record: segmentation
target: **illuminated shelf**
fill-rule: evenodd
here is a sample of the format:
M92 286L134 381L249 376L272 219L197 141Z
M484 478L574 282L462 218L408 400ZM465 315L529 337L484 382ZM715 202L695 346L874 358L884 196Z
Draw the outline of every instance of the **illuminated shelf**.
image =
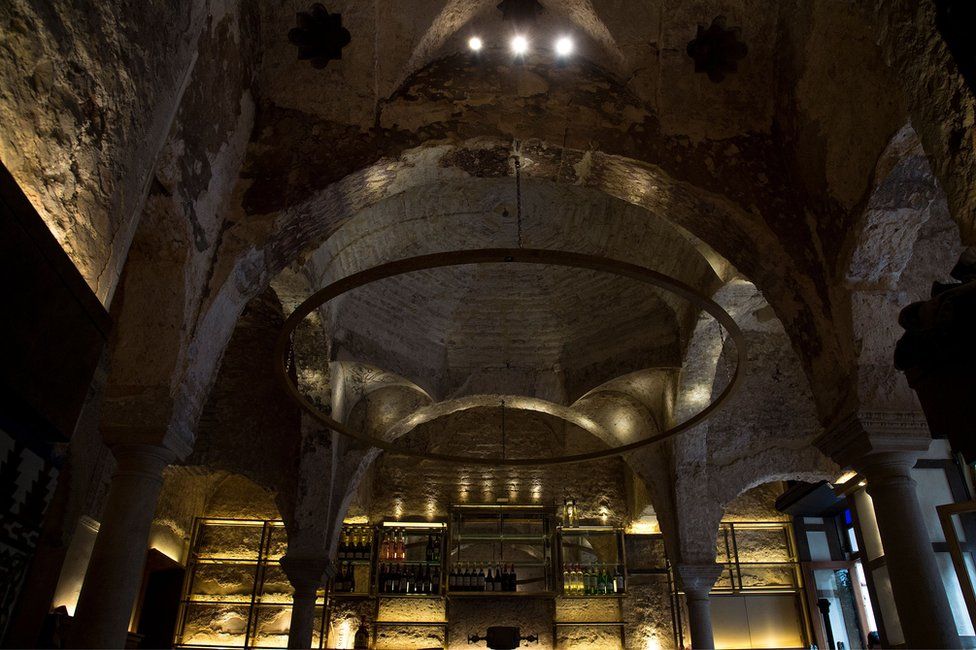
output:
M337 559L336 562L340 564L350 564L356 566L371 565L371 559Z
M376 597L387 599L441 599L445 596L442 594L412 594L390 593L378 593Z
M494 533L490 534L468 533L454 535L454 539L458 541L535 541L542 542L547 541L550 537L544 534L522 534L516 533L508 534Z
M494 569L495 566L535 567L544 567L549 566L549 563L530 561L527 560L523 561L513 560L515 561L507 561L503 559L501 560L472 561L464 560L460 561L455 564L455 569L457 565L472 565L476 568L487 567Z
M377 560L378 564L382 565L399 566L407 565L420 566L439 566L442 564L440 560L433 560L429 561L425 560ZM368 564L368 561L364 561L363 564Z
M424 621L373 621L378 626L382 626L405 627L409 626L420 627L424 626L437 627L446 627L449 625L448 621L432 621L428 622Z
M572 595L566 594L560 595L560 598L577 600L600 599L620 599L628 597L625 591L624 593L608 594L580 595Z
M452 591L447 594L447 598L553 598L557 595L553 592L483 592L479 591L471 592L464 592Z

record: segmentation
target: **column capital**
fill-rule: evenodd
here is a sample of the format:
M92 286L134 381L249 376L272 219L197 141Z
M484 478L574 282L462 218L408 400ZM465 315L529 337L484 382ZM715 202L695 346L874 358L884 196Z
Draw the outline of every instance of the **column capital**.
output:
M168 448L160 445L137 443L113 444L110 449L117 463L116 475L134 475L157 480L162 480L162 470L177 459L176 454Z
M286 555L278 561L296 591L315 591L335 574L335 568L333 564L327 557L315 556L292 556Z
M725 568L721 565L715 562L704 564L680 564L674 565L674 570L680 585L686 596L695 599L707 598L715 583Z
M885 456L890 459L913 463L917 456L927 451L932 441L924 415L920 412L858 411L848 416L816 438L813 443L819 450L843 467L864 465L869 457Z

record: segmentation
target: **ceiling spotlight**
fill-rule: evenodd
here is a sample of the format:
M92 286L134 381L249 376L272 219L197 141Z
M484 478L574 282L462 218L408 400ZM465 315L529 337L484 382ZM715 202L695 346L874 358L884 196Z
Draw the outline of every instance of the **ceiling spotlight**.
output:
M471 51L478 52L482 50L483 46L482 40L479 37L475 36L468 39L468 46Z
M574 44L571 38L565 36L558 39L555 44L555 52L560 56L568 56L574 51Z
M529 46L528 39L524 36L518 35L513 38L511 42L511 46L513 53L520 56L525 54L528 50Z

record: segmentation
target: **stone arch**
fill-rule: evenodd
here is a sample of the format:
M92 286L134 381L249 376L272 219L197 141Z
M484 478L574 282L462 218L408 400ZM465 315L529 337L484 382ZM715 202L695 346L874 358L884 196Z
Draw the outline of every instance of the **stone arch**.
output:
M859 403L863 409L910 411L919 409L918 403L903 374L893 368L894 346L902 331L898 324L898 314L908 303L927 297L932 280L945 279L962 250L957 226L950 217L945 195L935 178L914 128L908 123L892 140L879 161L873 192L854 232L850 261L844 277L850 291L857 357Z

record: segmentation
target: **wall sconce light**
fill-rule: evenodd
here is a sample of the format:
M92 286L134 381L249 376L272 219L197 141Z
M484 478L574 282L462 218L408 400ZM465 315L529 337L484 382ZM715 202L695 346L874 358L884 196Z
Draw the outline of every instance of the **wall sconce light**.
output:
M577 507L575 499L567 497L564 502L563 518L564 526L572 528L577 526Z

